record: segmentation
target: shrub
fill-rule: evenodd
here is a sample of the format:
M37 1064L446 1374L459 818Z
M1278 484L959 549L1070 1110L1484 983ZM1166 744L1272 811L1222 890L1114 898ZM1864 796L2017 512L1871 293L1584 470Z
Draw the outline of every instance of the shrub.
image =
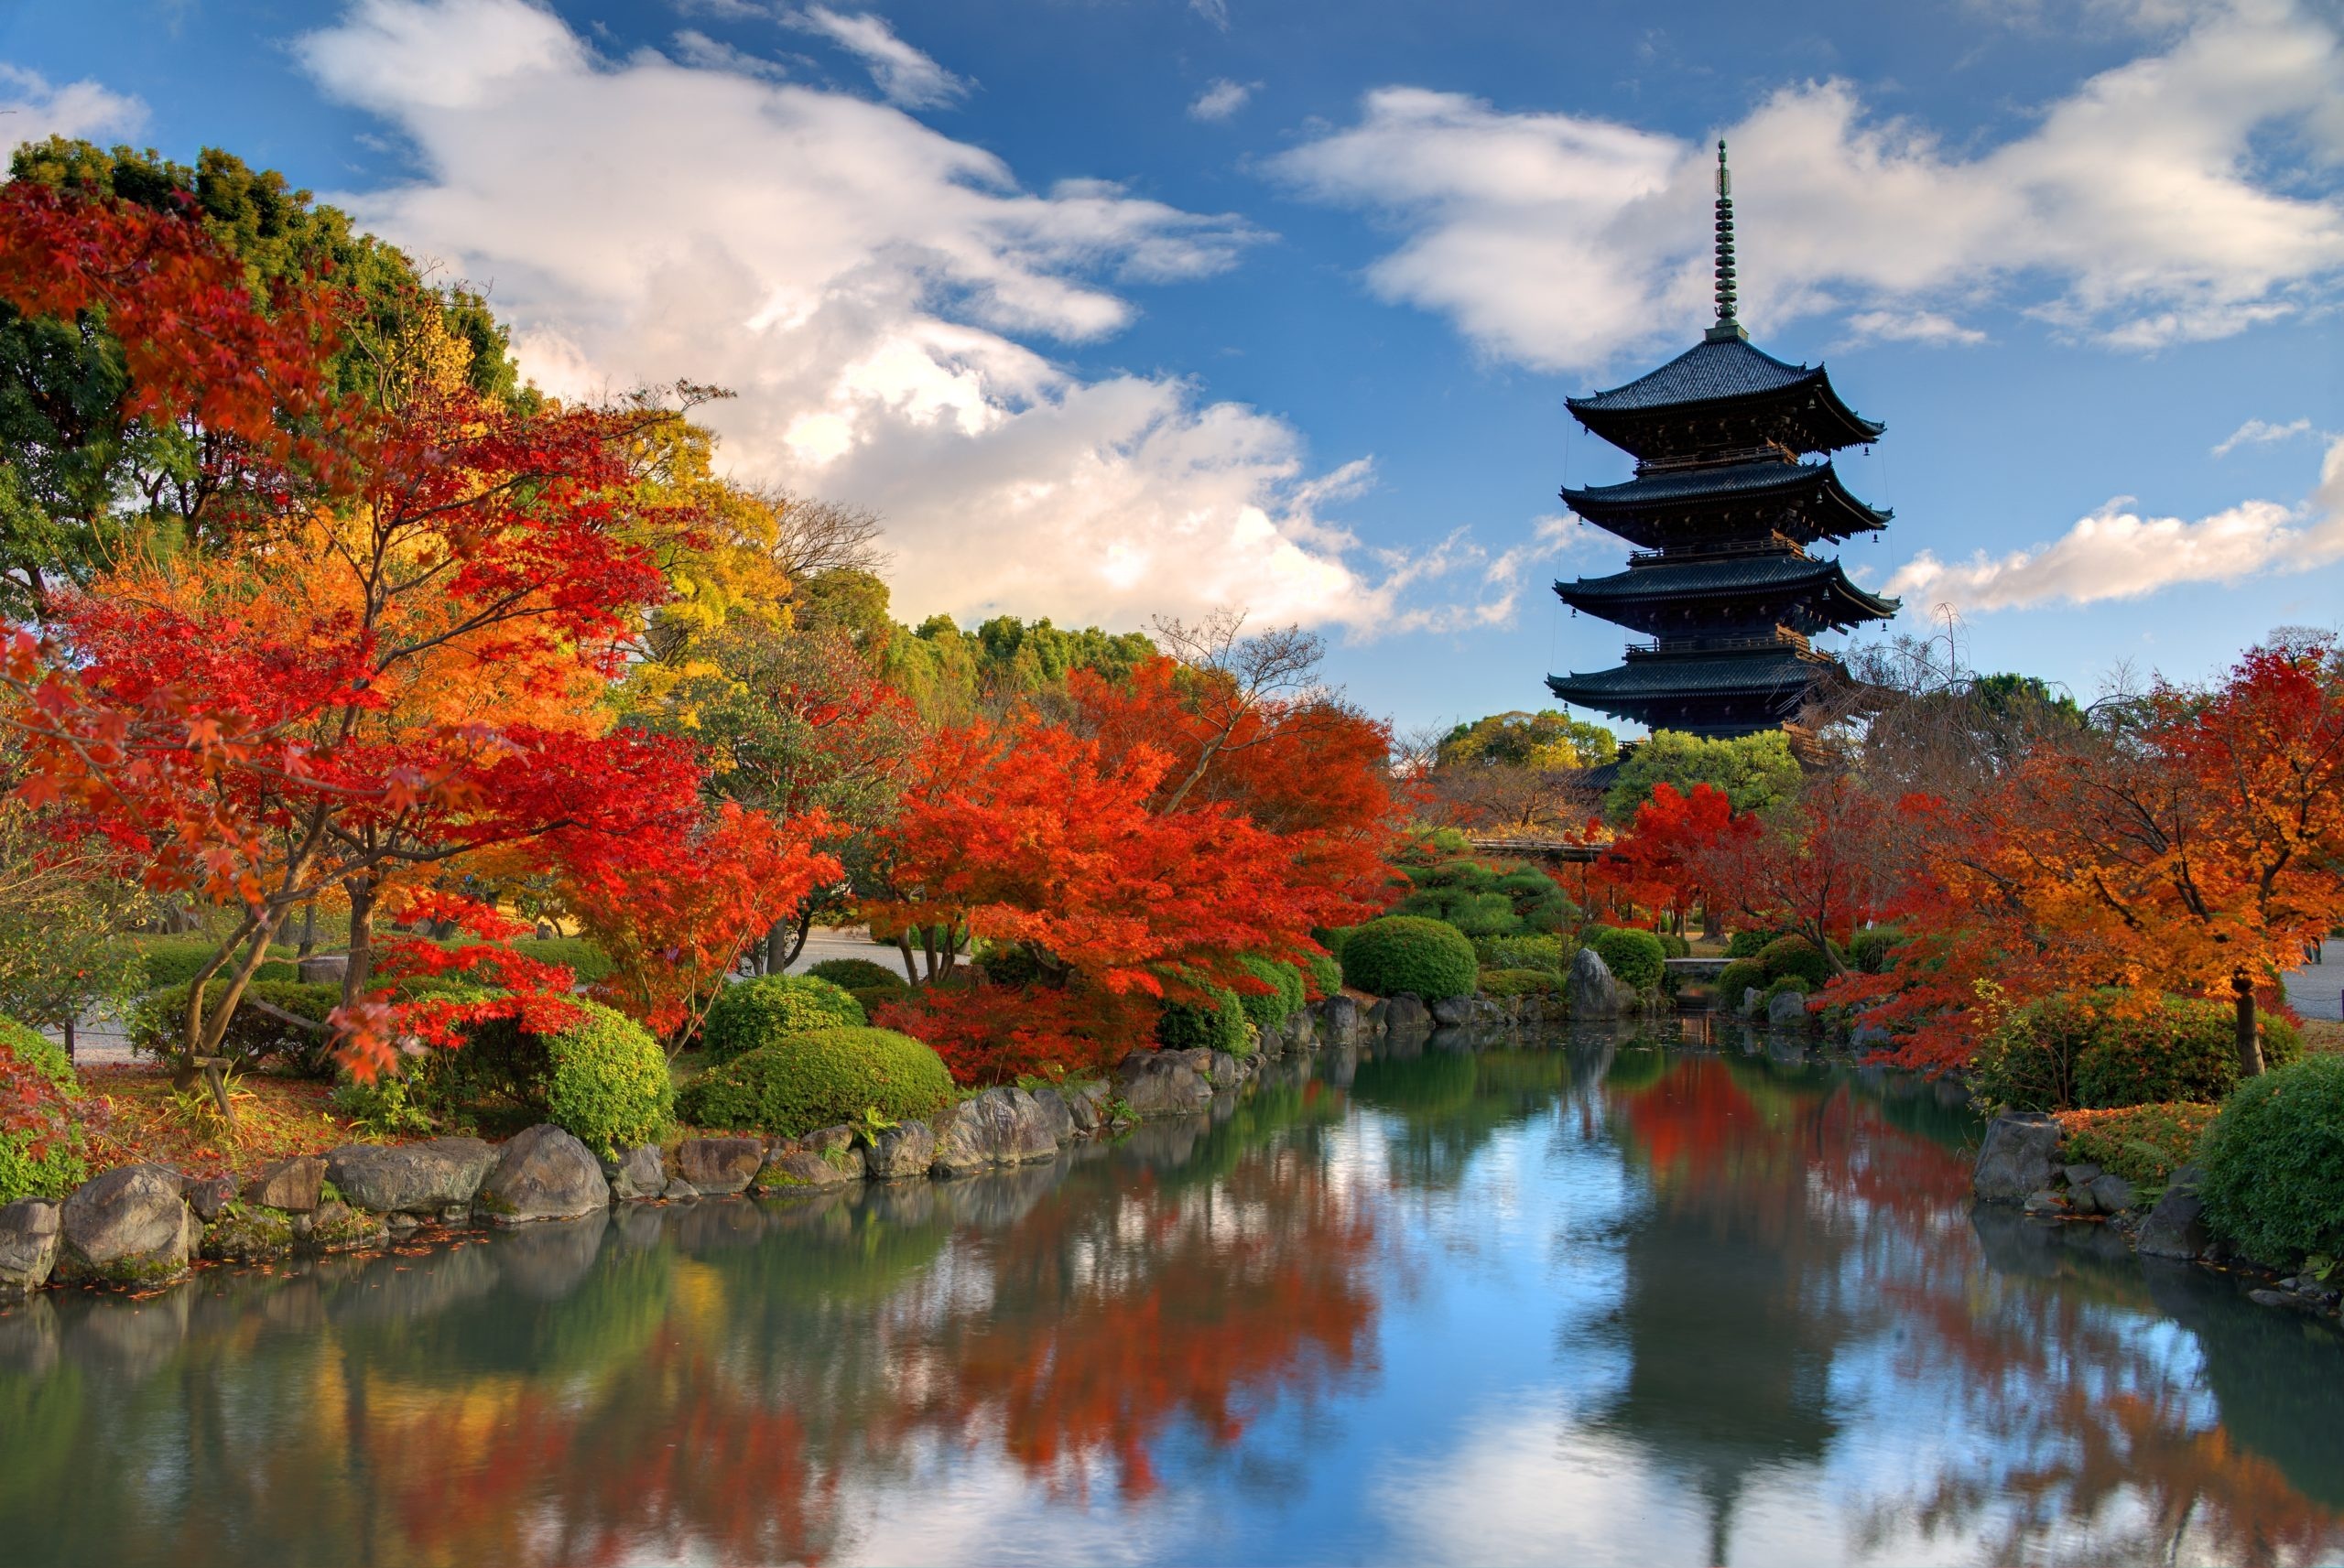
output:
M1304 967L1312 990L1320 999L1337 994L1342 988L1342 974L1340 962L1329 955L1313 953L1306 958Z
M1564 978L1552 969L1541 968L1486 969L1480 976L1480 989L1491 997L1509 997L1531 994L1559 994L1565 988Z
M1720 972L1716 982L1719 1006L1731 1010L1740 1007L1745 990L1752 988L1764 989L1767 981L1763 966L1753 956L1736 959L1727 964Z
M146 978L141 989L149 991L165 987L190 983L220 946L215 937L198 935L136 935L125 939L138 953ZM272 944L267 957L255 972L255 980L298 980L298 970L292 960L296 949Z
M1440 921L1405 915L1384 917L1355 928L1344 943L1341 957L1345 983L1378 997L1412 992L1427 1002L1472 993L1477 981L1478 965L1472 945L1458 929Z
M1783 975L1775 978L1765 985L1763 991L1763 1000L1770 1004L1779 995L1795 994L1804 998L1809 994L1809 988L1802 979L1796 975Z
M900 970L868 959L856 957L827 959L809 966L803 973L851 991L879 987L892 987L899 991L906 989L906 981Z
M2319 1054L2268 1071L2241 1086L2227 1098L2201 1148L2205 1177L2199 1192L2210 1227L2258 1260L2278 1267L2291 1266L2302 1254L2344 1255L2344 1056Z
M2144 1015L2122 1011L2122 992L2105 990L2080 997L2052 998L2015 1011L1982 1044L1972 1067L1972 1080L1985 1099L2024 1109L2111 1108L2150 1104L2212 1103L2238 1084L2234 1011L2230 1003L2207 999L2165 997ZM2267 1065L2284 1065L2300 1054L2300 1033L2282 1019L2265 1020L2263 1044Z
M1282 961L1248 955L1239 957L1239 965L1248 975L1272 988L1267 993L1236 989L1235 993L1247 1018L1257 1032L1266 1034L1278 1029L1291 1014L1301 1010L1307 1000L1302 972L1294 965Z
M522 956L543 962L560 964L571 969L579 985L591 985L609 978L616 967L607 954L592 941L583 937L559 936L538 939L527 936L506 945Z
M1155 1022L1154 1036L1162 1048L1177 1050L1206 1048L1242 1055L1253 1049L1253 1036L1245 1008L1238 993L1225 988L1211 988L1212 1002L1166 1001Z
M1858 931L1852 935L1848 951L1849 961L1855 969L1867 974L1887 973L1894 966L1894 951L1904 938L1904 934L1894 926L1875 926Z
M678 1106L685 1119L700 1127L792 1136L861 1119L868 1109L895 1121L930 1118L954 1097L953 1082L940 1057L925 1044L903 1033L867 1027L838 1027L792 1034L713 1066L684 1087Z
M1640 991L1659 986L1665 973L1665 951L1659 938L1651 931L1595 925L1587 933L1587 945L1593 947L1620 982Z
M1796 977L1806 982L1802 989L1811 991L1823 986L1830 975L1829 962L1805 936L1785 935L1767 943L1756 956L1770 981L1787 976Z
M0 1206L28 1196L60 1199L89 1176L78 1124L71 1119L71 1104L81 1097L77 1079L62 1048L27 1025L0 1017L0 1095L30 1108L65 1120L65 1130L37 1156L30 1152L35 1138L31 1131L0 1132Z
M702 1024L701 1044L711 1062L722 1062L794 1035L818 1030L864 1027L869 1019L861 1004L842 988L810 975L765 977L725 988L708 1011Z
M1755 958L1769 944L1777 939L1781 934L1763 930L1746 929L1736 931L1729 936L1724 956L1731 959Z
M1662 946L1665 957L1686 957L1690 956L1691 951L1689 940L1679 935L1663 932L1656 934Z
M220 1044L219 1054L244 1065L277 1058L303 1075L321 1076L330 1071L331 1034L326 1019L342 1000L340 986L256 979L246 986ZM156 1056L183 1050L182 1025L191 982L182 981L151 992L134 1010L127 1036L134 1050ZM205 1006L214 1008L226 995L228 981L215 979L205 985ZM315 1029L287 1022L251 1004L259 1003L315 1023Z
M1486 969L1545 968L1561 972L1565 969L1565 945L1563 937L1552 935L1524 935L1477 939L1474 944L1480 964Z
M2142 1186L2162 1186L2169 1180L2172 1171L2192 1159L2219 1108L2211 1104L2177 1103L2101 1109L2079 1109L2056 1113L2062 1130L2061 1157L2066 1162L2093 1162Z
M638 1023L603 1004L573 998L581 1015L568 1026L542 1035L525 1030L513 1019L494 1019L475 1026L465 1044L452 1050L431 1052L415 1066L407 1091L386 1098L346 1086L339 1097L353 1112L385 1119L429 1119L433 1113L468 1118L487 1110L492 1119L516 1123L552 1122L604 1155L662 1137L671 1118L673 1088L664 1050Z
M1024 945L1013 942L988 944L984 951L973 959L974 966L988 984L1003 987L1026 987L1038 983L1042 974L1041 966L1032 952Z
M899 977L885 984L851 988L849 993L863 1010L867 1016L874 1016L879 1008L905 1000L910 993L910 987Z

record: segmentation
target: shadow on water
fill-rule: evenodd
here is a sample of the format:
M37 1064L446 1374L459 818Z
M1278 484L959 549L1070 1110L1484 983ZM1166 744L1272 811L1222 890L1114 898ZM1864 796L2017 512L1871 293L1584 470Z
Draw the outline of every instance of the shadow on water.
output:
M2344 1438L2332 1416L2344 1350L2194 1269L2143 1270L2104 1230L2044 1227L1967 1203L1968 1112L1928 1084L1816 1060L1792 1043L1727 1039L1693 1050L1664 1036L1585 1028L1534 1039L1452 1032L1270 1063L1245 1097L1017 1172L765 1202L707 1203L262 1271L215 1271L146 1300L53 1292L0 1315L0 1537L24 1562L115 1563L950 1561L1000 1555L1003 1537L964 1533L1004 1510L1026 1522L1016 1556L1161 1560L1421 1560L1376 1478L1429 1435L1386 1401L1429 1379L1471 1425L1470 1344L1402 1326L1428 1281L1401 1231L1464 1222L1485 1205L1492 1153L1509 1151L1513 1201L1563 1221L1603 1193L1601 1307L1582 1321L1539 1291L1500 1310L1556 1322L1556 1436L1657 1476L1699 1521L1696 1551L1719 1563L1799 1476L1843 1476L1850 1538L1816 1559L1900 1561L1934 1540L1990 1560L2307 1562L2342 1548ZM1605 1561L1639 1560L1650 1539L1629 1509L1572 1538ZM1601 1171L1594 1187L1547 1190L1525 1173ZM1873 1462L1900 1422L1917 1459ZM1447 1206L1394 1206L1407 1193L1451 1194ZM1318 1462L1336 1432L1355 1457Z

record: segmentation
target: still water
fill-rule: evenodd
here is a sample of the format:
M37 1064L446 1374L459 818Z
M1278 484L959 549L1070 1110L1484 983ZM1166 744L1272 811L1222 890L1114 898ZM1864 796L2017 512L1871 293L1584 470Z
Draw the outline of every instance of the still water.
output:
M1968 1118L1925 1086L1737 1050L1668 1051L1592 1037L1288 1060L1240 1102L1016 1174L808 1199L706 1204L264 1272L215 1271L144 1302L55 1292L0 1316L0 1562L28 1564L1082 1563L2333 1563L2344 1559L2344 1351L2334 1335L2241 1300L2237 1284L2179 1267L2147 1270L2085 1226L2046 1231L1966 1200Z

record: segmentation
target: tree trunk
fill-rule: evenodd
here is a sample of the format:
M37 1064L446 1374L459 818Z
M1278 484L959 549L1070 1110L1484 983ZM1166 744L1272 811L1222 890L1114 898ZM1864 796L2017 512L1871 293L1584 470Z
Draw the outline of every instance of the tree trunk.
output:
M791 939L781 966L785 970L788 965L796 962L803 952L810 933L813 915L810 904L793 923L785 920L782 926L791 932Z
M2234 972L2232 985L2236 1006L2236 1047L2241 1077L2250 1078L2260 1075L2265 1067L2257 1033L2252 979L2244 970Z
M917 989L922 980L917 969L910 929L906 929L898 933L895 940L905 968L909 985Z
M297 957L305 958L312 955L316 940L316 902L312 899L304 904L303 923L297 950Z
M347 966L342 990L342 1005L354 1007L365 993L371 975L373 921L374 892L371 878L362 875L344 883L350 898L350 934Z
M69 1014L62 1022L62 1043L69 1064L75 1060L76 1054L75 1018Z
M788 959L785 955L790 923L787 917L774 922L765 934L760 955L760 972L768 975L780 974L786 969Z
M1722 912L1714 903L1705 900L1702 908L1702 930L1705 939L1719 939L1724 935Z

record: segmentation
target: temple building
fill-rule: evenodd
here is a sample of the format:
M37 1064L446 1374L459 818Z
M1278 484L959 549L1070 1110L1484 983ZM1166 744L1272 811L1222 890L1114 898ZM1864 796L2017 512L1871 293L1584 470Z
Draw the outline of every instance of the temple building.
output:
M1893 616L1899 602L1866 592L1815 546L1883 528L1893 514L1863 503L1842 485L1827 454L1877 439L1884 427L1857 415L1834 392L1823 366L1790 365L1753 347L1736 319L1731 185L1721 140L1717 178L1716 323L1691 350L1628 384L1566 403L1583 427L1637 459L1634 477L1623 483L1560 492L1573 514L1633 546L1625 571L1555 585L1565 603L1651 639L1627 647L1624 663L1612 669L1546 677L1557 697L1633 723L1721 739L1782 727L1803 740L1796 718L1819 687L1847 677L1839 662L1810 646L1814 634Z

